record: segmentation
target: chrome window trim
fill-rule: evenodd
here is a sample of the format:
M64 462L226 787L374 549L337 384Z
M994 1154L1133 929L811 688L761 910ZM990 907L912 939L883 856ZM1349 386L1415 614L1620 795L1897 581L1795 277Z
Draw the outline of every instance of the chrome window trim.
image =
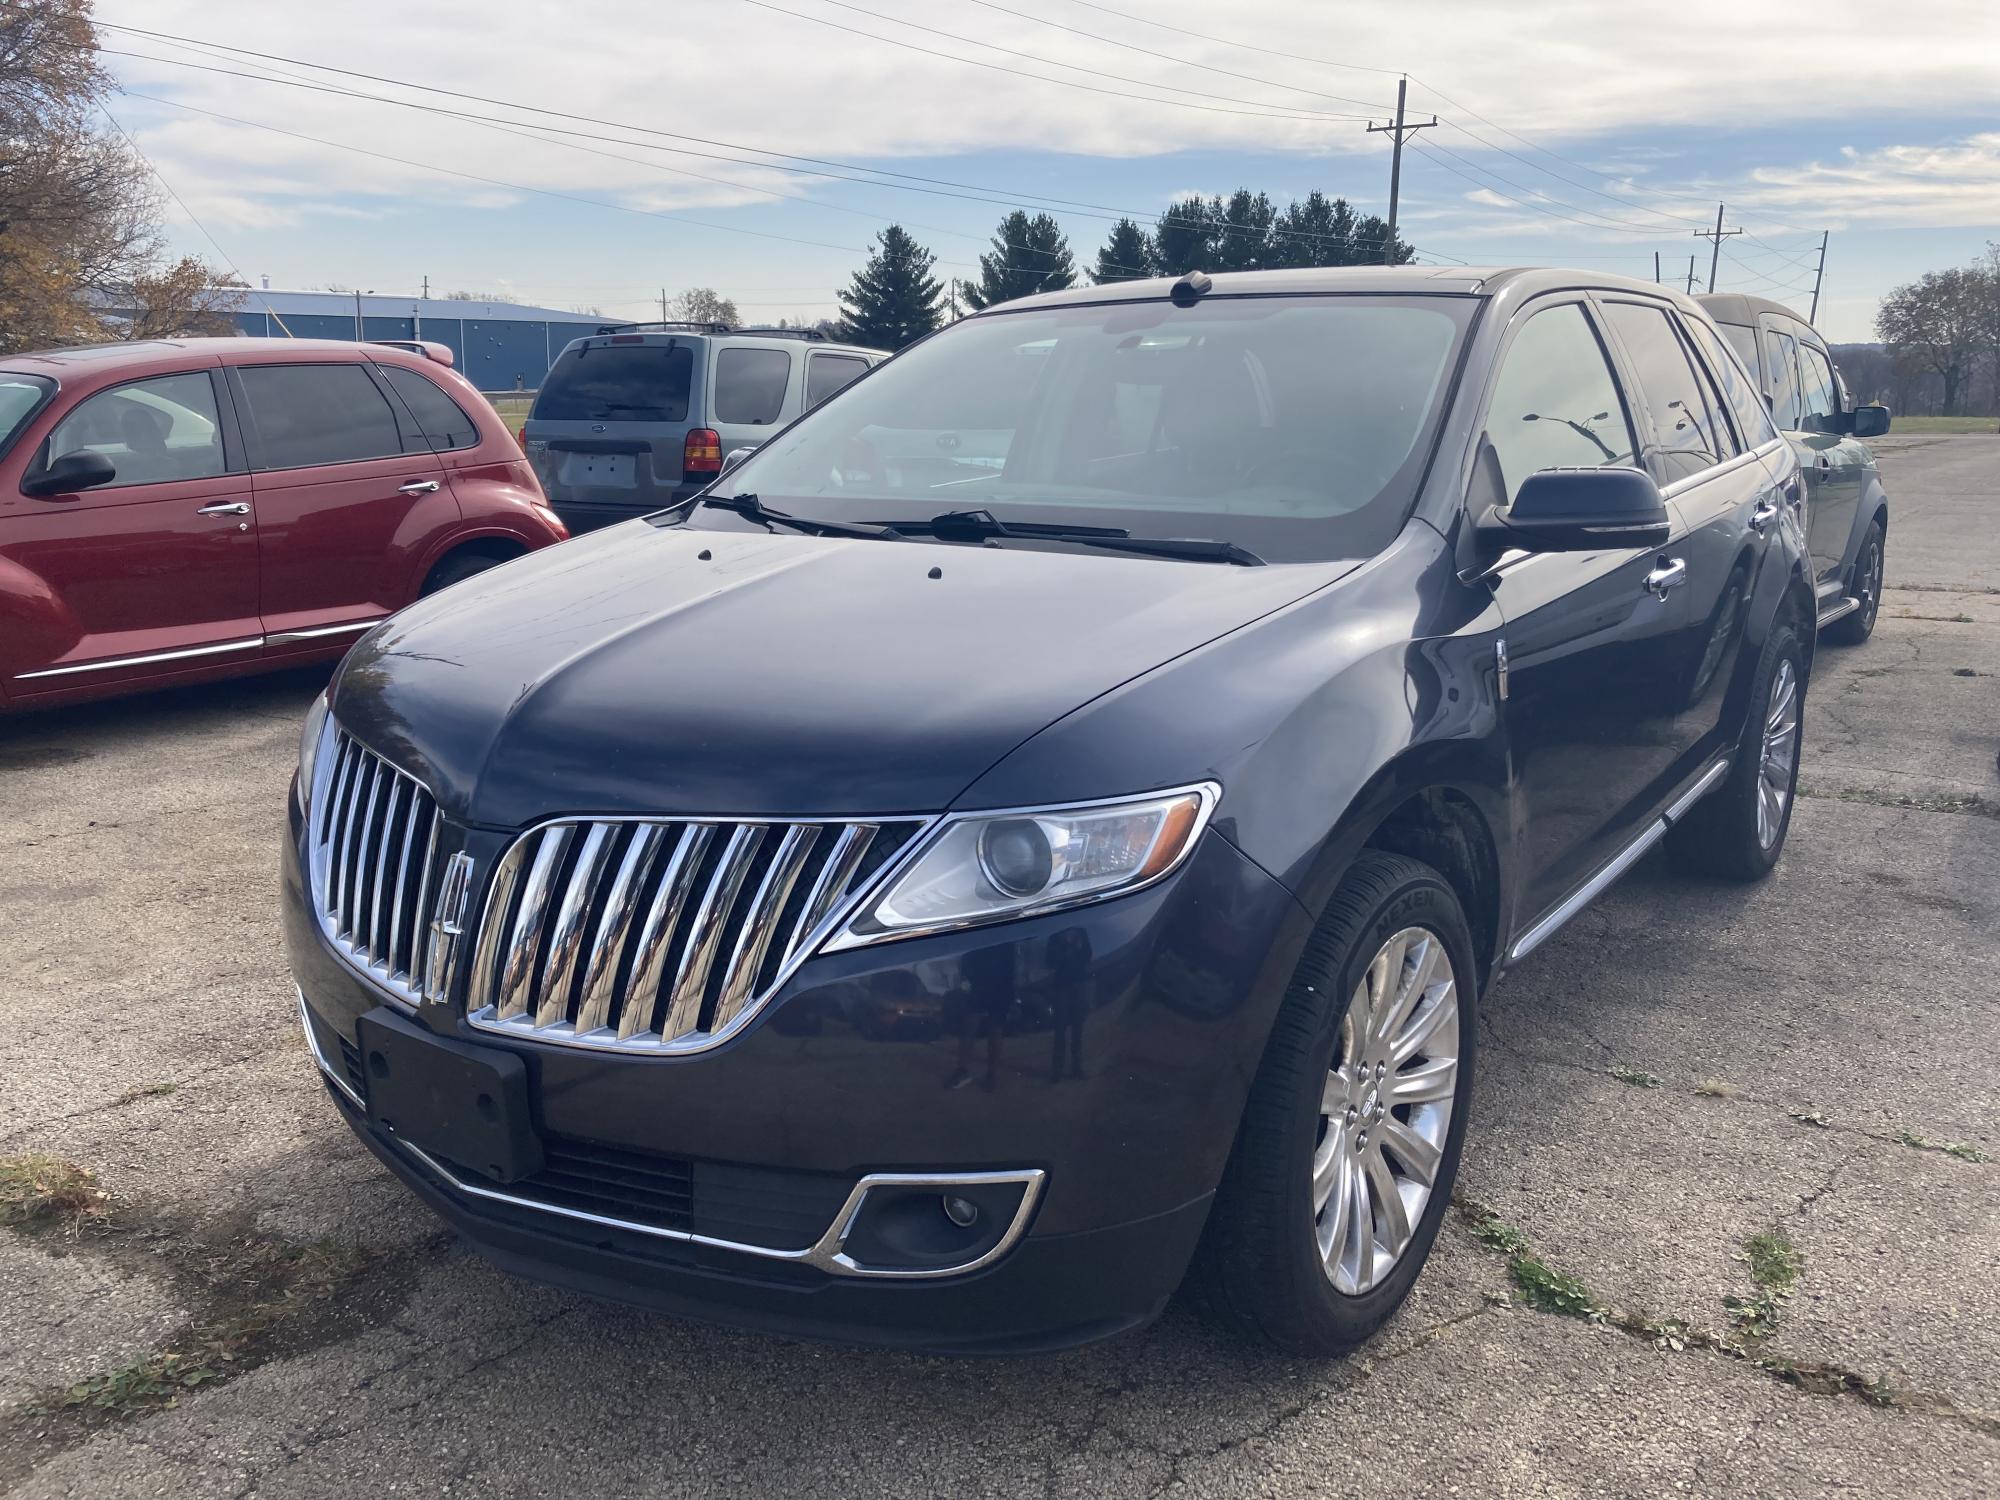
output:
M876 934L854 935L846 927L863 900L852 902L843 922L815 951L842 952L897 941L1017 921L1136 894L1169 878L1185 864L1207 829L1223 790L1218 782L1207 780L1185 785L1085 801L1043 804L1031 807L1010 807L955 810L936 819L935 826L920 833L880 872L863 899L906 870L955 825L961 822L1081 812L1195 794L1201 801L1183 848L1166 867L1139 883L1015 908L999 915L975 917Z
M516 944L487 919L497 907L503 913L508 902L495 897L521 878L522 852L553 830L585 828L601 824L708 830L704 843L720 828L737 832L801 826L848 829L858 826L911 828L906 844L863 884L823 912L761 993L748 996L717 1029L668 1040L636 1032L579 1034L571 1021L539 1026L532 1008L503 1014L494 996L466 994L466 1021L479 1031L529 1042L638 1057L685 1057L707 1052L735 1037L777 996L802 965L824 949L828 938L861 904L879 891L886 876L902 868L906 852L925 843L942 818L937 815L911 814L789 817L765 814L735 816L708 814L679 817L657 814L566 814L543 819L514 835L498 857L481 905L469 985L496 963L504 964ZM669 924L695 920L715 881L683 892L687 906ZM662 1026L673 1002L676 974L662 975ZM700 862L698 847L685 872L691 878ZM810 898L821 899L824 893L816 887ZM728 954L717 954L716 961L727 963Z

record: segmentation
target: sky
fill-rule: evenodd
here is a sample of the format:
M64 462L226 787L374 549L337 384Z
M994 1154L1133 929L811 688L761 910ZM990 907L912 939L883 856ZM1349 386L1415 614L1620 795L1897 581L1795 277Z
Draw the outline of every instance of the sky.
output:
M432 0L354 0L314 7L233 0L96 0L105 62L123 89L108 106L162 181L171 246L277 288L484 294L617 316L658 316L660 295L710 285L755 321L826 316L882 226L897 221L937 255L940 276L972 277L1001 216L1016 206L1055 214L1082 269L1121 214L1149 223L1174 197L1251 187L1283 202L1316 189L1383 213L1389 188L1388 120L1404 74L1410 119L1440 122L1411 136L1403 161L1400 230L1427 263L1579 265L1670 282L1707 284L1717 203L1725 227L1715 285L1808 307L1824 231L1828 237L1818 324L1831 341L1869 340L1882 294L1926 271L1969 262L2000 237L2000 11L1997 0L1681 0L1667 8L1578 0L1506 5L1470 0L1231 0L588 0L536 6Z

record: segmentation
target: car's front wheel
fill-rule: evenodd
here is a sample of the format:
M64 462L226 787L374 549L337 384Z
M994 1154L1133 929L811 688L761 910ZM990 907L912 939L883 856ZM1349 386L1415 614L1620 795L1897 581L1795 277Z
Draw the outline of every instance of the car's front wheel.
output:
M1264 1055L1206 1232L1200 1266L1210 1303L1246 1334L1307 1355L1342 1353L1372 1335L1406 1297L1427 1256L1449 1203L1470 1098L1476 981L1468 925L1450 885L1432 868L1401 856L1370 852L1358 859L1326 908L1294 975Z

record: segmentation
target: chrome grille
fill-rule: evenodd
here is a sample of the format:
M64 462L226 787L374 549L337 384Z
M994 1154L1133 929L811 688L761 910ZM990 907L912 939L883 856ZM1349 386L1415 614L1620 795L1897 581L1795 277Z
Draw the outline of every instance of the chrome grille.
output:
M435 896L438 814L435 800L422 785L336 728L321 756L331 762L321 768L313 806L310 854L314 902L327 936L345 957L399 997L417 1004L431 935L426 915Z
M716 1042L748 1017L846 913L883 864L921 829L922 820L789 822L563 819L534 828L511 845L495 870L479 931L468 994L469 1019L477 1027L550 1041L631 1051L693 1050Z

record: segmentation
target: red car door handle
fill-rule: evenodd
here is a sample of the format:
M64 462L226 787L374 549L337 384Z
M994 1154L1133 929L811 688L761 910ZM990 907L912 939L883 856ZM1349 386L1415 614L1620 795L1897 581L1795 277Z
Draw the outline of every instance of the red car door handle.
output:
M408 496L437 492L441 487L438 481L415 481L398 486L398 493Z
M249 515L251 506L244 502L215 502L199 508L197 513L204 516Z

